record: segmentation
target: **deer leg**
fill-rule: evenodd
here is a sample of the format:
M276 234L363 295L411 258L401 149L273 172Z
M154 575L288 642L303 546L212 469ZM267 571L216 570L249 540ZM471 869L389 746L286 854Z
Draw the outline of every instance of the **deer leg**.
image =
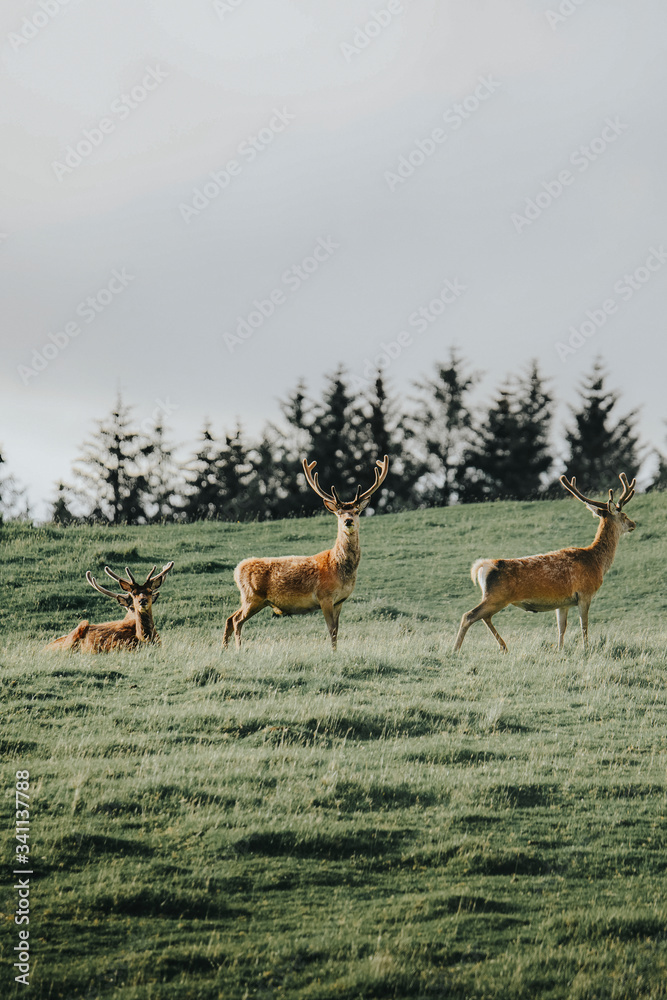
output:
M482 602L470 611L465 613L462 618L454 649L455 652L459 650L469 628L477 621L483 620L494 636L499 643L504 652L508 649L491 622L491 617L507 605L485 599Z
M491 619L491 614L482 619L497 641L501 647L503 652L507 652L507 646L503 639L493 625Z
M340 612L340 606L334 607L330 600L320 604L329 632L333 650L335 651L337 647L337 641L338 623Z
M222 648L226 649L233 630L234 620L238 612L234 612L226 621L225 630L223 637L222 644Z
M243 624L266 606L268 602L261 600L254 604L244 606L231 617L232 625L234 633L236 648L241 649L241 631ZM224 647L224 636L223 638L223 649ZM225 633L227 635L227 627Z
M578 604L578 608L581 626L583 640L584 650L587 651L589 647L588 634L588 616L591 599L587 597L580 596Z
M343 603L342 600L339 604L335 605L333 610L334 616L334 625L336 636L336 641L338 636L338 631L339 619Z
M568 611L568 607L566 607L556 609L558 632L558 650L563 649L564 637L567 625Z

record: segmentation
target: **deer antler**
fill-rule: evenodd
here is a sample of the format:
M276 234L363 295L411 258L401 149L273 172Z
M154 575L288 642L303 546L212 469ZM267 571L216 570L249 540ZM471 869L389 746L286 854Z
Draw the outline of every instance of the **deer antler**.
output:
M382 461L376 460L375 479L374 484L359 497L359 487L354 503L360 503L368 499L381 485L388 474L389 462L388 456L386 454Z
M99 585L96 580L92 575L90 571L86 571L86 580L92 587L102 594L116 599L123 596L121 594L115 593Z
M578 499L590 506L596 509L601 510L606 509L613 512L614 506L619 510L634 496L635 490L635 478L630 484L625 473L621 473L619 477L623 486L623 490L616 506L613 497L613 490L609 488L609 499L605 502L593 500L586 497L580 492L576 486L576 480L574 476L569 483L564 475L560 477L561 484Z
M170 561L168 564L164 565L162 570L153 579L152 575L156 567L153 567L144 585L145 586L150 585L155 592L162 584L166 576L174 566L174 562Z
M123 590L127 592L131 591L132 587L137 585L136 581L128 569L126 567L126 572L129 578L129 581L124 579L116 574L107 565L104 568L105 573L111 578L117 581Z
M621 473L619 476L623 486L623 491L618 501L617 507L620 509L634 496L636 479L634 477L630 484L625 473Z
M389 459L386 454L382 462L378 460L375 464L379 467L375 470L375 480L373 486L361 494L361 486L358 486L353 500L346 502L341 501L334 486L329 494L323 491L319 484L318 473L312 475L312 471L316 465L316 461L308 464L305 458L302 463L306 480L313 490L326 502L332 503L339 508L351 508L369 499L372 494L377 490L387 476Z
M578 499L590 507L600 510L609 510L608 502L593 500L583 495L576 486L576 479L574 475L569 483L565 475L562 475L559 480L565 489ZM613 502L613 491L609 489L609 501Z
M150 586L154 591L160 587L169 571L173 568L174 562L172 561L163 566L162 570L154 578L155 564L152 568L143 584L138 584L130 570L126 566L126 573L130 582L115 574L109 567L105 567L105 571L110 577L118 582L124 590L128 591L133 587L140 588Z
M338 505L340 501L332 487L331 492L327 494L320 486L317 471L313 476L312 471L318 462L314 461L309 464L305 458L302 462L305 477L307 482L320 498Z

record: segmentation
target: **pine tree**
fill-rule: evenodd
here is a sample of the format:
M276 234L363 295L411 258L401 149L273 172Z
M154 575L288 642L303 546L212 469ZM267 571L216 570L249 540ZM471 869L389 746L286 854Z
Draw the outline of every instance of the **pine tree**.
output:
M576 476L578 487L586 494L606 491L610 485L615 483L620 472L625 472L632 478L640 464L639 449L639 439L636 431L637 409L615 419L614 411L621 394L606 388L607 375L601 362L598 358L580 390L581 403L578 408L571 407L575 424L566 431L568 450L565 473L569 477Z
M72 502L71 489L61 481L57 485L57 493L56 498L51 507L50 522L65 526L76 523L79 519L69 508L69 504Z
M150 490L146 474L146 461L152 451L152 444L131 426L131 409L124 404L119 393L115 407L107 418L97 422L97 429L90 439L83 444L84 453L74 466L75 477L82 484L79 492L83 500L92 506L88 515L89 520L103 520L113 524L132 524L145 523L148 519L146 511Z
M512 495L517 499L535 499L544 494L546 477L553 464L550 440L550 433L553 416L553 397L546 389L536 360L532 360L525 376L519 378L515 393L515 404L518 419L519 433L514 452L514 457L519 474L518 487Z
M220 505L220 499L216 465L218 450L216 443L211 433L209 421L205 421L196 453L184 469L186 483L183 509L187 520L192 521L213 519L217 517Z
M656 450L655 454L658 460L658 465L655 474L651 483L647 488L647 492L658 490L667 490L667 456L661 452Z
M520 425L511 388L507 386L500 389L485 417L476 430L471 444L464 453L460 481L460 499L464 502L478 502L488 499L507 499L515 496L519 486L514 450L519 437Z
M187 520L219 519L224 520L242 520L257 516L257 508L252 501L253 464L250 459L249 448L244 441L241 429L238 425L233 434L226 434L222 444L218 444L211 435L210 427L207 422L203 429L198 452L186 467L187 484L183 509Z
M346 384L344 370L340 368L328 377L321 400L314 406L314 417L308 428L310 436L309 461L316 460L320 483L327 489L334 485L342 499L346 499L349 494L354 495L361 468L361 461L364 456L363 442L360 437L362 418Z
M334 485L342 499L354 495L357 486L367 474L365 440L367 436L365 426L366 419L362 404L353 398L348 387L344 369L340 368L327 378L321 400L316 402L309 398L302 382L282 407L283 413L290 425L294 441L301 445L298 457L298 468L300 472L302 458L316 461L320 484L326 489ZM305 485L301 492L301 504L306 514L321 511L321 503ZM296 454L294 458L296 473Z
M364 456L362 460L364 482L374 469L376 461L388 454L390 473L373 503L373 508L379 512L395 510L414 505L418 502L415 486L425 470L424 464L411 455L407 444L409 436L404 417L400 412L396 400L388 394L382 373L378 372L371 389L364 400Z
M473 425L472 413L468 403L468 396L480 377L475 373L465 373L463 359L452 349L448 362L436 364L435 376L415 384L420 393L417 411L408 419L414 444L423 464L424 476L421 486L422 501L428 505L445 506L455 502L461 490L463 457Z
M252 467L247 493L247 507L260 521L301 515L303 502L297 479L297 468L300 472L300 466L291 453L285 438L275 427L269 425L264 429L261 439L249 449L248 457Z
M19 487L14 476L10 475L3 476L0 471L0 524L4 517L25 519L29 517L29 508L25 490ZM0 467L6 463L3 457L0 453Z
M216 463L219 492L219 518L233 521L256 518L259 513L257 506L252 504L252 494L253 467L249 453L249 448L244 439L241 427L237 425L233 434L226 434L223 445L218 453Z
M157 421L149 436L151 450L148 460L146 476L149 492L150 520L154 522L176 521L184 518L182 495L183 483L173 456L173 447L167 439L165 428L161 421Z
M552 464L549 445L552 397L546 390L536 362L533 361L526 375L501 388L484 421L477 428L473 442L464 454L461 497L465 502L499 498L514 499L533 499L541 495L544 489L544 477Z
M283 442L284 450L290 453L292 458L296 461L304 455L310 445L310 427L314 419L312 402L307 395L307 388L305 383L301 378L292 393L288 395L287 399L279 401L280 409L289 429L287 434L277 431Z

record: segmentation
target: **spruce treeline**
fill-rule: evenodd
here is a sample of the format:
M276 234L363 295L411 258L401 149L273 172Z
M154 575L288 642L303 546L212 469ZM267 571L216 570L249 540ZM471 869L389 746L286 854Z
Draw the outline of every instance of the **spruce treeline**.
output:
M579 399L561 433L566 448L557 456L554 446L554 398L535 361L503 381L488 404L474 406L471 398L480 378L455 351L414 386L414 395L401 399L392 394L381 372L364 390L354 393L342 367L327 377L321 393L314 397L302 381L280 402L280 417L256 438L249 438L240 424L218 437L206 419L188 460L177 463L168 430L159 420L147 431L137 429L130 407L118 398L108 417L100 421L83 444L69 483L59 482L51 513L53 521L123 524L209 520L261 520L308 515L322 510L320 501L306 485L301 467L303 457L316 461L321 484L327 489L334 485L343 499L370 482L375 461L389 454L391 473L374 503L377 512L503 499L529 500L563 495L557 476L574 474L583 493L599 493L616 484L620 470L633 477L645 455L637 435L637 411L619 412L619 394L608 387L606 373L598 360L579 388ZM17 486L3 474L0 455L0 511L8 515L16 504ZM661 455L653 488L667 487L667 459Z

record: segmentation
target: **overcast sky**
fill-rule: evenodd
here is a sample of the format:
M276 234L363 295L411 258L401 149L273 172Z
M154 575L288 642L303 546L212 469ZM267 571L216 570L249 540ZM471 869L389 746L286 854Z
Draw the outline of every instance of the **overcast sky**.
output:
M666 189L667 5L657 0L236 0L4 0L0 20L3 76L0 239L4 300L0 352L0 448L10 471L26 486L39 515L97 419L109 412L119 386L141 422L163 407L175 441L193 443L206 415L219 433L239 418L251 433L278 414L277 401L302 375L314 389L341 362L361 380L389 344L387 376L399 394L455 345L484 376L482 395L536 356L560 401L560 422L595 356L601 355L627 409L641 405L641 432L655 445L664 446L666 347L664 328L667 249Z

